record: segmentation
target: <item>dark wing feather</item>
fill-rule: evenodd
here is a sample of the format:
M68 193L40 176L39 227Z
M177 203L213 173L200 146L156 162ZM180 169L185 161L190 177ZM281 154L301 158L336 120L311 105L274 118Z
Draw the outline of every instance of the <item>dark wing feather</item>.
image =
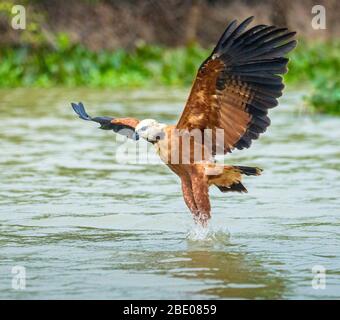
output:
M71 103L73 109L80 118L87 121L92 121L96 122L100 124L100 129L107 130L112 130L115 132L134 140L138 140L138 136L135 131L135 127L139 124L139 120L132 118L124 118L102 117L92 117L88 115L83 104L80 102L77 104L75 103Z
M224 130L224 152L230 152L235 148L241 149L248 148L253 140L258 138L270 124L270 120L267 114L269 109L278 105L277 98L281 96L284 87L281 75L286 73L288 60L284 56L296 46L296 41L292 39L296 32L290 32L285 28L279 28L274 26L258 25L245 30L254 17L250 17L237 26L236 20L230 23L211 54L200 67L186 105L176 127L180 129L215 129L220 128Z
M78 104L74 103L71 103L71 105L73 109L78 115L80 119L91 121L92 119L86 112L83 103L79 102Z

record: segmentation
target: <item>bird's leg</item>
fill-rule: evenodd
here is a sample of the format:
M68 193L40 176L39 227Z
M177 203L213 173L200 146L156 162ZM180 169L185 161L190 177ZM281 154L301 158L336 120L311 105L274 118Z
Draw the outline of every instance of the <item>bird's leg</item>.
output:
M194 166L191 173L191 180L192 190L196 206L198 210L198 214L194 217L195 222L200 224L204 227L206 227L211 216L210 213L211 210L208 189L208 183L206 175L204 174L204 170L201 170L202 168Z
M195 218L199 213L198 209L197 208L193 194L192 189L190 178L186 176L181 178L182 186L182 191L184 200L187 206Z

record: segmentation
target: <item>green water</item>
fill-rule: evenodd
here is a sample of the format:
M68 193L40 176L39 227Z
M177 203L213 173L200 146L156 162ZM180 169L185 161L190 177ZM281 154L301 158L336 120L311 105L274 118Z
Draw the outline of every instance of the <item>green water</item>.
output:
M42 89L0 90L0 299L59 299L63 298L146 299L281 298L340 298L340 118L310 115L301 112L301 92L289 92L281 101L280 107L271 111L272 125L267 133L248 150L234 152L226 158L232 164L261 166L264 170L263 176L245 178L249 194L223 194L211 188L213 216L210 228L206 234L195 227L182 199L178 178L163 165L122 163L117 160L115 135L110 132L98 130L95 124L83 122L74 115L69 105L70 101L83 101L92 115L134 116L140 118L155 118L160 121L174 123L186 98L187 90L118 91L81 89L77 90L66 89L43 90ZM312 287L312 267L321 264L326 270L326 288L317 290ZM26 268L26 288L20 291L12 287L12 269L15 265Z

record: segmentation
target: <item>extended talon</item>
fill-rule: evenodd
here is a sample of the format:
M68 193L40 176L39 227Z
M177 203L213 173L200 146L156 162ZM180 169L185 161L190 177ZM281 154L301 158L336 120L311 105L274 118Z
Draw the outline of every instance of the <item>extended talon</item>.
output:
M210 216L206 214L198 213L200 214L195 214L193 217L195 224L201 225L202 227L206 228L208 225L209 219L210 221Z

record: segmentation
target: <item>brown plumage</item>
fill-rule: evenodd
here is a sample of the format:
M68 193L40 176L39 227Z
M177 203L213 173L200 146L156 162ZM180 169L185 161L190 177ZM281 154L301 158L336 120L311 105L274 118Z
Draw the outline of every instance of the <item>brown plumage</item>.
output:
M216 164L213 157L217 154L231 152L234 148L241 149L250 147L252 141L265 131L270 124L268 110L278 105L277 98L281 96L284 87L281 75L287 72L288 59L284 56L296 46L296 41L292 39L295 33L275 26L257 25L245 30L254 17L250 17L238 25L236 21L231 22L228 26L209 57L201 64L185 107L177 125L166 126L150 119L140 121L132 118L115 119L102 117L90 118L81 104L72 106L82 119L99 122L102 129L111 129L136 140L140 136L153 143L160 157L181 180L183 196L186 204L193 215L195 220L205 226L209 220L211 211L208 190L210 185L215 185L223 192L247 192L241 181L243 175L259 175L262 169L240 166L225 166Z

